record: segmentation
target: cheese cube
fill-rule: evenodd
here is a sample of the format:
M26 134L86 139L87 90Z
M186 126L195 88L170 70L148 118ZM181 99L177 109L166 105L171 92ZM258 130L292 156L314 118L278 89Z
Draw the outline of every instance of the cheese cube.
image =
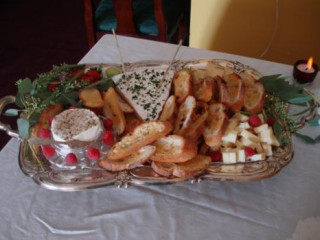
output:
M247 158L250 159L252 161L266 160L265 159L266 157L265 153L261 153L259 154L255 154Z
M234 114L232 118L236 118L237 119L241 122L247 122L249 118L249 117L245 115L240 113L241 112L238 112Z
M266 130L261 132L260 131L258 135L259 137L261 142L266 143L271 145L274 142L273 135L274 137L273 132L271 128L269 128Z
M228 143L235 143L237 139L237 131L233 130L230 131L222 137L222 141Z
M236 162L237 157L236 152L222 152L222 158L224 163L229 164L236 163L237 161Z
M248 139L247 138L241 137L240 142L243 146L248 146L254 148L255 147L255 143Z
M241 122L240 124L239 122L238 128L241 129L247 129L251 128L251 127L248 122Z
M255 146L255 148L258 154L259 153L264 153L264 150L260 143L257 143Z
M267 131L269 127L268 124L263 124L258 127L255 127L254 130L255 133L259 133L265 131Z
M237 162L245 162L246 158L244 149L241 149L237 151Z
M265 154L268 156L272 156L272 149L271 145L265 143L263 144L262 145L263 149Z
M245 138L250 140L251 141L256 142L260 142L260 141L259 137L248 131L244 129L243 129L240 134L240 136L241 136Z

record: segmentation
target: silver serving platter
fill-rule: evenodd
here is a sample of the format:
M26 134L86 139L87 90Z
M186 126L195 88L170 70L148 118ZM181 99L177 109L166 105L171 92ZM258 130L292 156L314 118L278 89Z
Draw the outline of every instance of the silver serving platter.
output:
M41 155L36 158L31 150L27 141L21 139L19 151L19 164L22 172L33 179L38 184L48 189L62 191L76 191L113 185L119 187L128 187L129 185L168 184L180 183L185 181L198 182L203 180L230 181L241 182L259 180L271 177L276 174L285 166L290 162L293 156L293 147L291 133L284 131L283 134L290 141L283 147L275 149L273 156L262 161L239 163L234 164L212 163L209 168L196 176L186 179L173 177L169 178L163 177L155 173L149 165L145 165L131 170L126 170L118 172L109 172L98 167L75 169L71 170L58 168L52 165ZM133 71L140 68L144 68L162 66L168 66L175 71L185 67L199 68L208 62L214 62L224 67L228 67L238 73L245 72L257 79L262 76L258 71L237 61L231 61L220 59L201 59L190 61L176 61L172 63L160 61L148 61L124 64L125 71ZM0 100L0 115L6 105L15 101L15 97L11 96L6 96ZM19 138L17 131L13 130L7 125L0 122L0 130L4 130L12 137ZM316 114L314 110L306 113L306 116L300 119L301 127L309 119L313 118ZM115 66L121 68L121 66L116 64L87 64L86 67L93 67L98 66L107 68L111 66ZM313 99L309 105L317 105L318 103Z

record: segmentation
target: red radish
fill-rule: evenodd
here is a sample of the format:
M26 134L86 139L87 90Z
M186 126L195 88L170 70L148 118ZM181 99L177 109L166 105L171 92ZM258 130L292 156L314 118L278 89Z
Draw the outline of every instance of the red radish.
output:
M59 85L58 83L51 83L53 84L49 84L48 87L49 90L53 91L57 89Z
M246 156L249 157L255 154L256 153L254 149L250 147L244 147L245 153Z
M251 115L253 116L250 116L248 122L251 127L257 127L261 125L262 123L261 118L260 120L259 116L255 115Z
M47 139L51 138L51 133L49 129L46 129L44 128L39 131L39 135L38 136L43 139Z
M103 122L104 125L107 130L111 130L113 125L113 121L110 119L105 119Z
M213 162L221 162L222 160L222 153L219 151L213 151L211 154L211 158Z
M55 154L55 150L52 146L48 145L46 145L42 147L42 150L43 154L46 158L50 158L54 156Z
M271 119L270 117L267 121L268 126L273 127L274 124L276 120L275 119L271 117Z
M102 139L104 144L107 145L112 145L114 142L114 137L112 131L108 130L106 130L103 134Z
M73 153L68 153L66 156L65 160L67 165L74 165L78 163L78 160L75 154Z
M100 151L98 149L91 147L89 147L87 151L87 157L91 160L99 160L100 156Z

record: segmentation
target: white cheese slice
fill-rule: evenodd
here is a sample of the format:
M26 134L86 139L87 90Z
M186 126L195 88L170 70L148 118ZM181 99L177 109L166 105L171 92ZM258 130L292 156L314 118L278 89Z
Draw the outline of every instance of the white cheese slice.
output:
M168 97L170 92L172 80L174 73L172 70L166 72L168 66L161 66L156 68L140 68L135 71L129 72L122 74L117 75L112 78L118 89L134 109L136 113L141 119L145 121L158 119L159 115L162 110L166 100Z

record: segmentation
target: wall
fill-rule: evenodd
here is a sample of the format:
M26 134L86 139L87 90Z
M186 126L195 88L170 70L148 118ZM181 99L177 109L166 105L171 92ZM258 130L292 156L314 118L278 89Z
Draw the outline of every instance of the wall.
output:
M269 60L283 63L292 64L298 59L306 59L310 56L314 56L315 61L320 64L320 0L192 0L191 5L190 40L190 46L193 47L225 52Z

